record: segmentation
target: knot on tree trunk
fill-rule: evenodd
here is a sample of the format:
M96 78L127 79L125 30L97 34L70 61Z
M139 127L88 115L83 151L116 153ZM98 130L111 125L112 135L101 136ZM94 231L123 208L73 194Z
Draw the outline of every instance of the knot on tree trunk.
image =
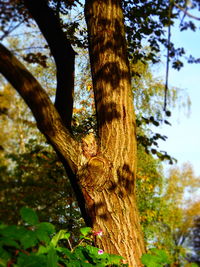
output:
M105 189L106 185L106 184L109 180L109 175L111 168L111 163L103 156L100 153L96 155L91 157L90 157L86 164L83 165L79 170L77 174L79 181L80 185L88 191L101 191Z

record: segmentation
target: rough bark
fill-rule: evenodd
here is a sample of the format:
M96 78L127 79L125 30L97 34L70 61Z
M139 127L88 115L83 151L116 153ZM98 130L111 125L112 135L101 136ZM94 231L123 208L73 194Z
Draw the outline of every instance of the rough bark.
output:
M124 29L123 14L121 6L121 1L113 0L102 1L92 0L86 0L85 15L88 28L89 44L89 50L94 91L98 126L98 134L99 142L97 151L95 156L92 156L87 166L87 175L87 180L81 179L83 190L89 199L88 204L89 213L93 222L93 226L96 231L103 230L104 234L104 239L96 241L102 248L111 253L117 253L125 257L131 266L141 266L140 257L144 251L144 247L135 197L136 147L135 120L133 108L133 100L131 90L130 74L126 50L126 43Z

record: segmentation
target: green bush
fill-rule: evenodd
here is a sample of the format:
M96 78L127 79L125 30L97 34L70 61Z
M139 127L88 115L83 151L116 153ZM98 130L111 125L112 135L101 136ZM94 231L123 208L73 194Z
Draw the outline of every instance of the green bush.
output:
M122 257L117 255L112 255L104 252L100 249L91 245L92 243L92 235L91 228L87 227L80 229L80 237L75 248L71 246L70 238L74 238L65 230L60 230L57 234L53 224L45 222L39 222L38 216L32 209L24 207L20 211L21 216L25 224L18 226L14 225L8 226L0 223L0 267L5 267L9 266L18 267L65 267L63 266L72 267L85 267L96 266L100 267L109 266L128 266L121 263ZM96 234L100 236L101 232Z
M141 259L143 264L147 267L162 267L167 265L165 264L170 264L171 262L168 255L167 254L164 250L160 250L155 248L151 248L153 249L149 250L148 254L144 254Z
M109 254L96 247L92 246L93 240L93 234L101 238L102 231L93 233L90 227L81 228L79 238L73 248L71 240L74 241L74 237L64 229L56 233L55 226L48 222L40 222L36 213L31 208L24 207L19 211L24 224L22 225L10 225L10 226L0 223L0 267L71 267L86 267L95 266L102 267L109 266L116 267L129 266L126 264L122 264L122 256ZM164 250L153 248L148 253L143 255L141 259L145 267L162 267L171 263L169 257ZM196 267L194 263L191 267Z

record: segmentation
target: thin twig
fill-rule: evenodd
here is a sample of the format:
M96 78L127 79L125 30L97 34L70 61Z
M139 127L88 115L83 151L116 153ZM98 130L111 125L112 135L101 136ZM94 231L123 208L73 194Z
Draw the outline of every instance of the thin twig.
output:
M67 239L69 246L71 251L73 251L73 248L69 239Z
M20 48L12 49L11 52L20 51L26 50L37 49L48 49L46 47L38 46L39 47L35 46L37 47L30 47Z
M187 8L184 8L180 6L175 3L173 4L179 9L184 12L184 14L196 20L200 20L200 17L197 17L193 15L187 11Z
M167 103L167 96L168 88L169 72L169 60L170 62L169 56L169 52L170 48L169 50L171 35L171 25L168 26L168 31L167 46L167 54L166 69L166 73L165 88L164 103L164 111L166 111Z
M20 33L12 34L9 36L13 37L23 35L29 34L33 34L38 33L36 34L40 33L41 35L41 32L37 30L37 31L24 32Z
M24 20L20 22L12 28L10 26L9 30L5 31L3 35L1 36L0 41L1 41L6 37L13 31L18 27L24 22Z

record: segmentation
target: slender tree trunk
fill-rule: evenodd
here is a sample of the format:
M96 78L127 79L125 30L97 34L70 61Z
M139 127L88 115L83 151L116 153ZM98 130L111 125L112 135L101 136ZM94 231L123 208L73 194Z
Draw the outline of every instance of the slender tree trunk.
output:
M57 85L55 104L57 110L63 121L68 129L72 128L71 127L71 123L73 106L74 84L74 73L75 53L70 43L65 34L62 30L59 19L55 14L53 10L48 6L48 1L44 0L27 0L23 2L27 8L37 24L48 44L51 52L54 58L56 67Z

